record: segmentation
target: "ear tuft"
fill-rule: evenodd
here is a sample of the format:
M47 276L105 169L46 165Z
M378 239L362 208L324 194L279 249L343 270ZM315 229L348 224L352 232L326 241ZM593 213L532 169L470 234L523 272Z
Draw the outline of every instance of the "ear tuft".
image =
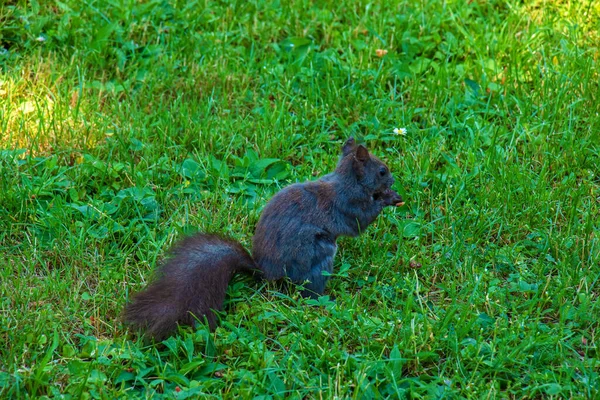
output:
M345 143L342 148L342 155L345 156L351 153L356 150L356 143L354 138L350 136Z
M363 145L359 145L356 149L356 159L361 162L364 163L370 158L368 150Z

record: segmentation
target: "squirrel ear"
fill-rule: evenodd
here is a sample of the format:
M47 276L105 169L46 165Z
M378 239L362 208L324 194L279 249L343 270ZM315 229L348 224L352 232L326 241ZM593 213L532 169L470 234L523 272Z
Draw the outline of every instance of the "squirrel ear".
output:
M363 163L367 161L370 158L368 150L363 145L359 145L357 148L356 153L356 159L361 162Z
M351 153L356 150L356 145L355 140L353 137L349 137L345 143L342 148L342 155L345 156Z

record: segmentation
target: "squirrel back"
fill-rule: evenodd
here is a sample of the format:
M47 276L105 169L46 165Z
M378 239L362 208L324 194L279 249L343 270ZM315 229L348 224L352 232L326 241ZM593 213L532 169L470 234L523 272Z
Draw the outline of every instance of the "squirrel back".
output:
M217 321L213 310L221 310L224 302L227 286L234 273L245 271L251 272L257 267L249 254L238 242L213 234L197 234L181 240L171 251L166 261L157 269L155 279L144 291L136 294L125 309L124 318L126 322L135 327L143 328L148 334L156 339L162 339L176 329L177 324L192 325L197 317L201 322L204 317L210 328L214 329Z
M253 240L253 257L238 243L216 235L200 234L184 239L172 250L171 255L158 271L154 282L135 296L125 309L125 321L134 326L143 328L157 340L171 333L178 324L192 325L195 318L205 319L212 330L216 324L216 316L212 310L221 310L229 281L235 272L260 270L264 278L270 280L289 279L294 283L305 285L301 295L315 297L324 293L327 277L322 272L333 272L333 262L337 249L336 241L339 236L357 236L365 230L385 207L401 204L402 198L390 188L394 181L387 166L351 138L343 146L341 156L335 171L315 181L295 184L281 190L267 203L258 222Z

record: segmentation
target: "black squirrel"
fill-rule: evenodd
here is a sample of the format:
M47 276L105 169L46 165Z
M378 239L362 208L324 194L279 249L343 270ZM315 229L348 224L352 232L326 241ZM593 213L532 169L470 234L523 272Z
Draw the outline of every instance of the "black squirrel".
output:
M365 230L385 207L403 204L401 196L391 189L394 180L387 166L362 145L357 145L353 138L349 138L342 147L342 153L335 171L315 181L293 184L281 190L267 203L258 222L253 240L252 257L238 242L213 234L198 234L184 239L175 246L166 262L159 267L154 282L135 296L125 309L124 318L128 324L145 329L150 336L160 339L172 333L178 324L192 325L196 318L206 321L211 329L215 328L217 319L213 311L222 309L228 284L235 272L258 272L266 280L279 280L287 277L291 282L304 285L303 296L316 297L323 294L328 277L323 275L323 271L332 272L337 238L341 236L357 236Z

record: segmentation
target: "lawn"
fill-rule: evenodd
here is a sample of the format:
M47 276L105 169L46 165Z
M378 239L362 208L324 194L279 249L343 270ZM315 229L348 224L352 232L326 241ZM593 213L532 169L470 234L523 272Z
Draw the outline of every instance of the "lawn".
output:
M126 398L380 398L598 398L600 394L600 3L596 1L526 0L316 1L10 0L0 3L0 397ZM326 295L317 301L279 292L276 287L239 275L231 284L219 327L212 333L204 326L183 329L160 344L146 341L121 323L120 314L129 297L148 283L155 267L176 240L197 230L225 233L249 247L255 225L266 202L279 188L333 171L343 140L353 135L389 164L406 205L384 211L361 237L342 239Z

